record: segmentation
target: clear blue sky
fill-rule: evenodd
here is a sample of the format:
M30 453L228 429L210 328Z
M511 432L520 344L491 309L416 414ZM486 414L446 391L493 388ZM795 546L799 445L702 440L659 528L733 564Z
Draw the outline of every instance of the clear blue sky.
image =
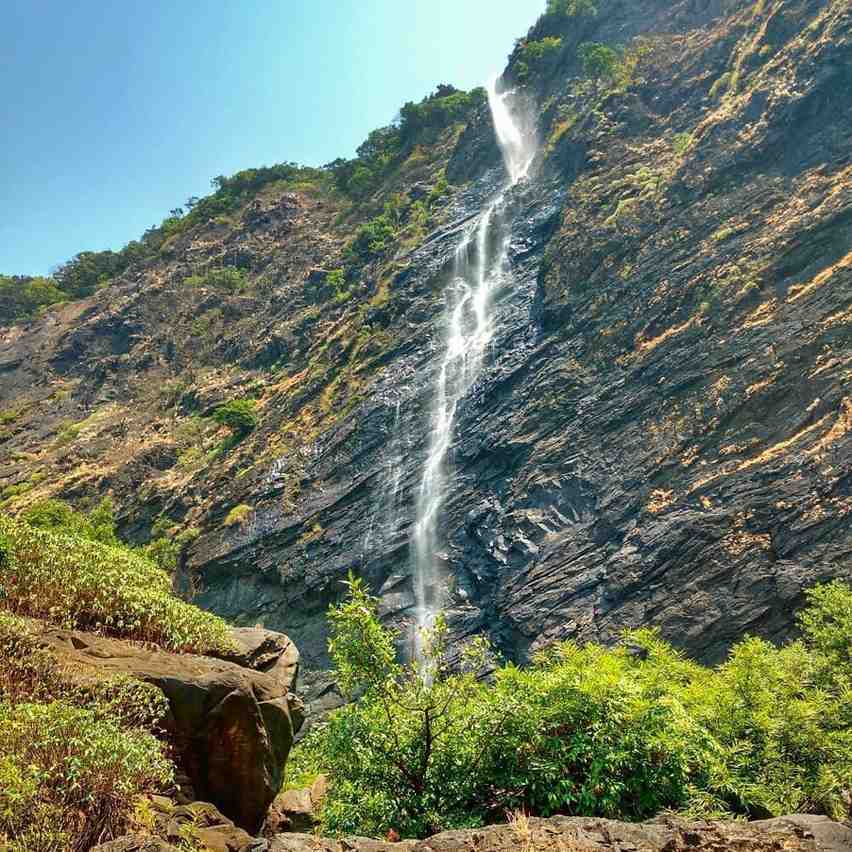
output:
M0 53L0 273L42 274L79 251L121 247L192 195L208 194L212 176L286 160L318 166L339 156L350 156L371 129L388 123L405 101L421 99L441 81L470 89L504 66L515 37L522 36L544 8L544 0L0 0L5 35Z

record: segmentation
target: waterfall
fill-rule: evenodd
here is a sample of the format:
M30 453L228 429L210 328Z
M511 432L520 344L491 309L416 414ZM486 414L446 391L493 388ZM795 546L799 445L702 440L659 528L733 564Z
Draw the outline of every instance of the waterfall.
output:
M497 139L509 179L466 231L455 252L452 278L446 292L445 347L435 385L427 454L416 502L416 514L412 540L416 618L414 642L415 655L420 656L423 631L431 627L444 602L443 587L447 582L440 569L438 522L448 486L447 455L452 446L456 409L479 375L485 354L493 334L492 297L506 276L510 228L502 216L506 192L526 176L535 155L534 133L518 112L513 110L513 92L498 93L496 77L488 84L488 101Z

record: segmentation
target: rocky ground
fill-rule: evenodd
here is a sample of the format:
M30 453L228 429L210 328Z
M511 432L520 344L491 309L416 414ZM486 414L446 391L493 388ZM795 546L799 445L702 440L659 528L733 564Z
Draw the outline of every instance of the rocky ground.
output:
M223 825L219 831L220 844L209 847L224 852L403 852L548 852L677 852L688 849L718 852L733 850L740 852L846 852L852 848L852 828L821 817L795 815L752 823L692 822L668 818L637 824L587 818L515 819L512 823L473 830L446 832L422 841L383 842L361 838L330 840L307 834L284 834L268 839L239 840ZM97 847L96 852L170 852L177 848L163 841L138 836L120 839ZM216 828L207 830L205 838L215 843Z
M852 13L846 0L608 2L597 16L556 27L565 48L555 64L526 87L540 127L540 152L532 178L509 196L511 285L498 295L497 331L484 372L458 412L452 488L442 521L449 624L457 636L484 632L507 657L518 659L559 638L611 640L626 626L656 624L667 639L709 662L746 631L778 639L788 633L804 587L832 577L852 577L852 67ZM459 126L417 149L369 200L356 206L325 185L271 185L238 214L180 234L151 266L132 271L88 299L50 310L40 319L0 331L0 394L3 400L3 497L12 512L48 494L75 501L113 494L126 538L145 542L156 519L195 535L182 556L179 580L201 605L237 621L287 631L301 648L311 710L336 701L325 675L325 611L351 569L380 593L386 618L404 626L414 604L407 544L424 457L445 283L460 230L504 180L486 109ZM450 183L424 234L410 232L387 257L364 267L351 293L339 294L328 281L356 227L397 191L421 198L445 176ZM574 48L581 40L631 45L631 79L608 89L581 77ZM259 426L237 446L223 451L223 433L206 417L218 403L241 395L258 399ZM237 294L183 285L187 276L225 263L249 269L250 288ZM555 24L544 22L530 37L548 35Z

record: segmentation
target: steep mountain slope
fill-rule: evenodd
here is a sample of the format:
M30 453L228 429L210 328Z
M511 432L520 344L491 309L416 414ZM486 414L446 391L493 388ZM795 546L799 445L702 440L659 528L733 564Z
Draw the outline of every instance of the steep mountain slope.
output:
M458 635L485 631L505 654L520 658L558 637L613 639L625 625L654 624L672 641L711 661L745 630L775 637L788 633L803 588L820 579L852 576L852 13L846 0L640 0L603 0L594 15L585 2L555 4L510 56L505 80L518 85L538 124L540 147L532 175L509 195L511 283L497 297L496 330L484 370L457 412L452 484L441 519L442 561L450 585L449 625ZM187 538L178 577L202 605L237 621L286 630L303 652L309 682L325 665L324 612L349 570L369 578L391 620L410 620L413 601L409 548L413 508L425 458L435 373L443 341L444 290L463 230L505 179L487 108L474 97L464 112L411 145L355 202L322 171L271 182L228 214L192 223L96 294L2 331L0 357L6 507L13 511L49 494L76 501L111 493L119 504L124 535L144 542L159 517ZM255 398L258 426L237 442L208 417L222 401ZM627 45L614 67L590 62L582 44ZM210 271L243 269L236 289Z

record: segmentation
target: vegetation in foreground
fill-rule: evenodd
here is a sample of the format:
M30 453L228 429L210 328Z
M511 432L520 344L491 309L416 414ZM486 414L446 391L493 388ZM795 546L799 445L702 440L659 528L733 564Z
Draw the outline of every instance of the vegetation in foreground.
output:
M396 661L396 636L378 622L377 603L358 580L350 579L348 599L331 610L330 652L341 687L352 702L315 727L291 756L290 783L297 787L319 772L328 774L331 786L320 816L324 833L383 835L391 829L405 836L424 836L446 828L482 825L516 809L534 815L594 815L638 821L668 808L702 816L760 817L797 811L825 812L839 818L847 812L852 769L852 589L838 582L813 588L799 621L802 637L779 648L758 638L745 638L734 646L724 664L711 669L690 661L648 629L627 632L618 647L563 642L538 655L528 668L500 664L485 681L479 675L492 652L481 642L471 643L459 659L452 659L442 622L428 638L424 662L420 667Z
M168 650L204 652L227 647L230 641L227 623L173 595L170 576L143 555L117 543L104 543L102 536L108 535L103 526L99 527L89 518L90 529L75 530L74 526L59 521L53 526L42 512L38 517L41 527L0 515L0 608L19 615L45 619L66 627L101 632L114 636L155 643Z
M172 784L174 771L160 725L167 712L167 701L158 688L122 675L92 683L58 667L53 655L39 645L34 619L154 643L173 651L209 651L230 645L227 623L173 596L169 576L140 553L118 543L110 504L102 502L86 515L59 501L43 501L29 508L19 520L0 515L0 743L0 848L13 852L78 852L130 830L144 806L144 795L165 790Z

